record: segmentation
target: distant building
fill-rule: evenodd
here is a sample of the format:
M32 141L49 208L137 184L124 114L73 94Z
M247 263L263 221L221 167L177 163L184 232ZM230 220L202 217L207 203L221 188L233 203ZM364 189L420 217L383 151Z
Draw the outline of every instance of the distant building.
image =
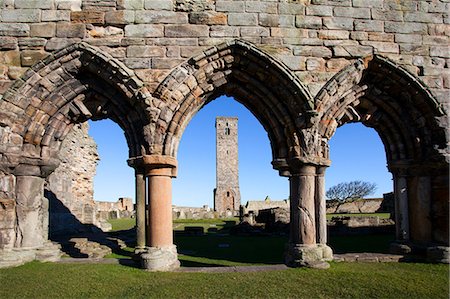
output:
M234 117L216 117L216 187L214 190L214 210L222 215L230 216L239 214L240 200L241 202L239 187L238 160L238 118Z

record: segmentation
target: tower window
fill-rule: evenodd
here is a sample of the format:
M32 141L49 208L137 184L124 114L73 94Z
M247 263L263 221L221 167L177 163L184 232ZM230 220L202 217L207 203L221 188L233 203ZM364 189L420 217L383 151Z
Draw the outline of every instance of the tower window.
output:
M227 197L231 196L230 195L230 192L228 190L227 192Z
M227 128L225 128L225 135L230 135L230 130L227 126Z

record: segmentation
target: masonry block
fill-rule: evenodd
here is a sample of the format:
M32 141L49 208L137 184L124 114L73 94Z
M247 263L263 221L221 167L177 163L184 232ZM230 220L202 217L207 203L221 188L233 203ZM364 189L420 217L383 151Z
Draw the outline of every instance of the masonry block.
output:
M30 34L31 36L40 37L54 37L56 33L56 24L54 23L38 23L34 24L30 24Z
M360 8L340 7L335 7L334 10L334 16L339 17L347 17L359 19L370 19L371 16L371 12L369 8Z
M84 38L86 33L86 28L85 24L81 24L63 23L58 23L56 29L56 35L57 37L68 38L76 38L76 37L80 38Z
M190 25L169 25L165 26L165 36L168 37L205 37L209 36L209 27L205 25L192 25L188 24Z
M144 4L144 8L148 10L166 10L170 11L174 8L172 0L145 0Z
M44 51L28 50L23 50L25 51L21 51L21 65L24 67L29 67L48 56L48 53Z
M79 23L98 24L104 24L105 20L105 12L97 11L78 11L74 12L71 12L71 21L74 23Z
M15 8L22 9L54 9L54 1L52 0L15 0L14 3Z
M128 37L160 37L164 36L164 28L162 25L158 25L142 24L134 25L130 24L125 26L125 36Z
M219 0L217 1L216 2L216 11L221 12L244 12L245 10L245 2L243 1L223 1Z
M135 22L138 24L157 24L155 23L164 24L184 24L188 23L188 17L186 13L182 13L169 11L161 11L157 12L151 11L135 11Z
M227 23L227 15L223 13L217 12L211 12L205 11L207 12L193 12L189 14L189 23L194 24L215 25L226 25Z
M119 10L117 11L109 11L105 13L105 24L112 25L124 25L134 23L135 18L135 14L134 11L126 10Z
M12 50L16 49L18 45L18 41L17 38L13 37L0 37L0 48L2 51L5 50Z
M44 22L51 22L66 21L70 21L70 11L63 11L57 10L59 11L53 10L43 10L41 13L41 20Z
M27 23L40 22L40 10L36 9L17 9L13 10L2 10L1 13L1 18L3 22L22 23Z
M163 47L157 46L129 46L127 49L127 57L163 57L165 54L165 50Z
M252 13L229 13L228 16L228 24L232 26L255 26L258 24L257 15L258 14Z

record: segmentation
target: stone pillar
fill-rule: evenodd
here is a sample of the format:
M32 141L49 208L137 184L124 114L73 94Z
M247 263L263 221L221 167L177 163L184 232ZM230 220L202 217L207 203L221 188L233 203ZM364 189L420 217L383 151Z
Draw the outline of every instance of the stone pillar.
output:
M396 239L401 242L408 241L409 239L409 218L408 197L407 178L404 176L396 175L394 178L394 185L395 207L395 212L396 234Z
M426 244L432 240L432 228L430 219L431 217L430 213L431 205L430 201L431 195L431 180L429 176L416 176L408 179L408 189L409 207L410 215L409 219L410 237L411 241L417 244Z
M315 187L316 167L312 165L301 165L291 173L290 182L290 235L288 247L286 252L285 261L288 266L305 266L325 268L330 266L323 262L323 252L321 248L316 245L316 232L315 209Z
M48 227L44 227L43 219L48 218L44 214L48 213L48 210L44 211L43 209L44 187L44 179L37 176L17 176L16 181L16 209L17 221L15 247L18 248L24 248L35 249L44 246L44 237L47 236Z
M146 242L146 233L145 229L146 225L146 197L145 199L146 191L145 193L146 187L146 179L142 169L136 169L135 179L136 179L135 185L136 191L135 189L136 203L136 228L137 232L136 247L136 252L141 252L145 248Z
M171 182L172 178L176 176L176 169L177 163L175 158L167 156L152 155L143 157L143 163L146 168L146 174L148 178L148 226L146 230L148 241L146 252L141 254L142 267L147 270L152 271L168 271L179 267L180 264L177 258L177 254L176 247L173 243L172 204L172 186Z
M316 170L315 187L315 204L316 226L316 241L319 247L322 248L323 260L327 261L331 261L333 258L333 252L331 248L327 245L327 224L326 213L325 176L326 166L317 166Z
M327 230L326 209L325 186L325 176L324 178L326 167L318 166L316 171L315 201L316 225L316 235L317 233L316 242L319 244L327 244Z

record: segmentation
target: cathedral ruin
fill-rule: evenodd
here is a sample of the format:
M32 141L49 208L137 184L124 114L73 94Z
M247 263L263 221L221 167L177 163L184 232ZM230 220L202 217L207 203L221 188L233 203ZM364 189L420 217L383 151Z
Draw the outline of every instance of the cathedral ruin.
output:
M88 120L112 119L124 130L129 150L128 164L134 168L136 180L137 250L143 268L149 270L170 270L180 266L172 230L172 179L177 176L177 155L179 142L192 117L209 102L222 95L231 96L250 110L267 132L272 152L272 166L282 176L289 178L290 210L290 234L285 254L285 263L290 266L312 266L332 259L332 250L327 244L325 193L326 168L331 164L329 141L338 127L355 121L376 129L385 147L388 169L392 173L396 213L396 245L398 249L421 255L430 261L449 263L449 156L448 103L450 86L449 75L449 3L445 0L280 0L274 1L180 0L3 0L0 6L0 266L10 266L33 260L53 261L60 258L60 250L48 237L49 206L44 194L46 180L64 161L63 142L74 127ZM148 196L148 222L145 221L146 192Z

